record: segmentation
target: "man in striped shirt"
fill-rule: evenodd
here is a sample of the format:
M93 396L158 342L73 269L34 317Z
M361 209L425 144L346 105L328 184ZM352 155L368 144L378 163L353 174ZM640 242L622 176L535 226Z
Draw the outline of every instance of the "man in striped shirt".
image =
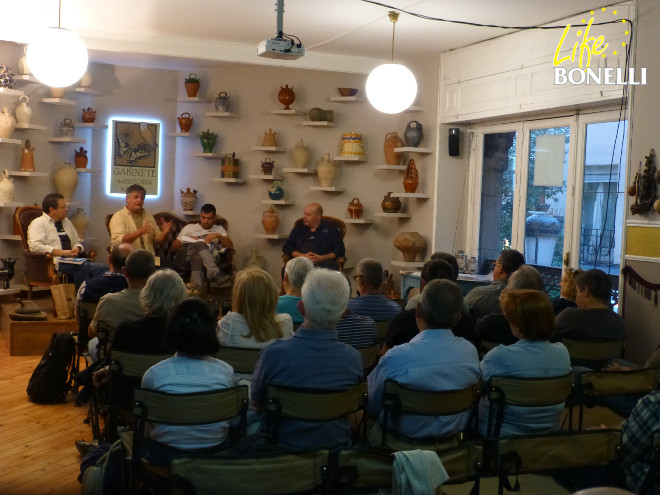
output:
M351 312L361 316L366 316L371 318L375 321L390 321L401 312L401 307L395 302L388 299L379 292L383 281L383 269L381 263L372 258L367 258L360 261L357 267L357 273L354 277L357 283L360 296L349 300L348 304L348 308Z

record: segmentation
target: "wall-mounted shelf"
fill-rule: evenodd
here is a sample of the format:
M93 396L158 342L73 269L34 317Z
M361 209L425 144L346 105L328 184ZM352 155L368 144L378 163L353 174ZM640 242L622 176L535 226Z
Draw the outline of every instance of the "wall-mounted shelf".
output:
M62 98L48 97L42 99L41 102L44 103L53 105L74 106L78 103L73 100L66 99Z
M425 107L412 105L406 109L402 111L404 112L420 112L424 111L424 108Z
M399 148L394 148L393 152L395 153L404 152L412 153L425 154L430 154L434 151L430 148L410 147L401 147Z
M27 171L8 171L8 175L10 176L23 177L49 177L50 174L49 174L45 172Z
M17 123L15 127L15 130L39 130L43 131L47 130L47 126L43 125L34 124L26 123Z
M281 147L263 146L256 146L251 149L255 151L260 151L278 153L285 152L286 148Z
M230 183L241 184L247 182L243 179L237 178L211 178L212 182L217 182Z
M320 127L335 127L335 126L334 122L324 121L303 121L302 124L303 126Z
M83 87L78 87L70 89L67 92L78 94L87 94L93 96L98 96L102 93L98 90L92 89L93 88Z
M193 153L192 156L198 157L209 158L207 159L222 158L223 156L224 155L214 153Z
M18 90L7 88L2 87L1 89L0 87L0 95L13 96L21 96L25 94L22 90Z
M314 191L333 192L340 193L345 191L344 189L340 189L333 186L312 186L311 185L310 190Z
M206 116L210 117L219 118L238 118L238 115L235 114L231 112L206 112Z
M75 168L75 171L78 173L94 173L95 171L91 168Z
M30 82L40 82L36 77L30 74L22 74L18 75L14 75L14 78L17 83Z
M342 155L338 155L333 157L334 162L335 161L339 161L350 162L359 163L366 162L367 158L364 156L354 156Z
M374 220L369 219L359 218L360 219L349 218L345 218L342 220L346 223L353 224L372 224Z
M277 176L272 174L271 175L257 174L250 174L248 179L265 180L283 180L282 177Z
M22 140L18 139L6 138L0 138L0 143L9 144L22 144Z
M391 260L391 265L394 266L405 268L422 268L424 264L424 262L409 262L397 260Z
M5 240L17 241L21 241L21 237L20 235L12 234L0 234L0 239Z
M300 116L304 115L304 112L291 109L292 110L271 110L271 114L286 116Z
M48 139L49 142L58 143L76 143L85 144L87 140L66 136L68 137L52 137Z
M208 103L208 100L201 99L200 97L184 97L183 98L179 98L178 97L177 102L200 103Z
M361 103L363 100L356 96L352 96L344 97L341 96L337 97L330 97L330 101L334 102L349 103Z
M169 136L174 137L189 137L191 133L187 132L173 132L175 133L170 133Z
M412 215L409 213L402 212L392 213L381 212L377 212L373 215L377 217L392 218L410 218Z
M257 238L266 239L277 240L282 239L286 239L290 236L287 234L255 234L256 239Z
M404 165L376 165L375 167L374 165L374 170L379 171L402 171L408 168Z
M395 192L391 195L392 197L407 198L429 199L430 197L429 195L422 193L415 193Z
M74 125L77 127L87 128L95 130L98 129L107 129L108 125L104 124L90 123L78 122Z
M266 200L264 199L260 201L263 204L285 205L293 205L296 203L292 201L282 200L272 200L270 199Z
M16 202L0 202L0 208L5 207L20 207L24 206L24 203Z
M316 172L307 168L295 168L289 167L287 168L283 168L283 172L286 173L309 174L315 174Z

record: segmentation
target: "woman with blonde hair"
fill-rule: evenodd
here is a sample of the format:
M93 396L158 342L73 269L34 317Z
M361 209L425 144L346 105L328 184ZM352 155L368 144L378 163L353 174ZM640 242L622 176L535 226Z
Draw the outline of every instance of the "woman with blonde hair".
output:
M217 328L218 339L222 345L234 347L251 348L262 348L279 338L290 338L293 334L292 318L289 314L276 314L275 310L278 300L278 288L269 273L259 268L250 268L237 273L234 284L232 298L232 311L228 312L218 323Z
M575 282L575 277L584 272L581 268L576 269L566 266L559 284L560 288L560 298L552 302L553 311L555 316L565 309L571 307L577 307L575 300L576 299L577 289Z

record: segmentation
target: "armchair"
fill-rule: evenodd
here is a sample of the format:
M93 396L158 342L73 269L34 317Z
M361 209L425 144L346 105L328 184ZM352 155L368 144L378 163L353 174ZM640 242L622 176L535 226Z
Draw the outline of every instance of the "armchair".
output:
M336 226L340 233L342 241L345 237L346 229L346 224L340 219L335 217L327 216L322 216L322 220L328 221ZM344 265L346 262L346 257L340 257L336 259L339 272L343 271ZM288 254L284 253L282 255L283 264L285 265L292 258ZM301 217L294 222L293 228L302 224L304 219Z

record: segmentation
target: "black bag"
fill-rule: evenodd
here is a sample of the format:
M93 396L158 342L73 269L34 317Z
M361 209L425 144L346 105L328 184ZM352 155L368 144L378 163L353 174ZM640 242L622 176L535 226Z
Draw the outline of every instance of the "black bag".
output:
M64 402L67 394L72 388L76 356L75 341L73 335L66 333L54 333L50 343L43 356L33 372L27 387L27 394L32 402L44 404L50 404Z

